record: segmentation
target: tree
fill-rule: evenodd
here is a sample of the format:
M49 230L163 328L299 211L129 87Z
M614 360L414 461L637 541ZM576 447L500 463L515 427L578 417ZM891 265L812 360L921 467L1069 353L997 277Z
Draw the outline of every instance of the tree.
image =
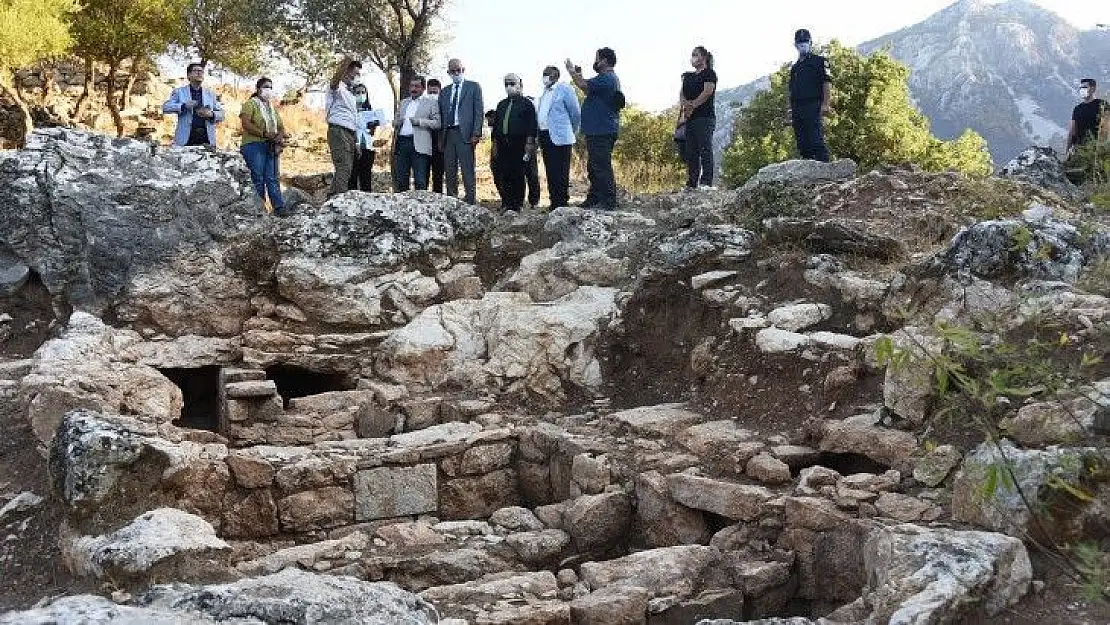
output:
M33 123L29 108L20 91L15 74L16 70L45 58L63 54L72 43L68 25L70 15L80 7L76 0L0 0L0 91L12 98L20 108L24 124L24 137L32 131Z
M978 175L988 174L992 167L983 138L970 130L954 141L943 141L932 135L928 120L914 107L908 85L910 70L882 49L867 56L834 42L820 52L828 57L834 73L833 115L826 120L825 132L830 151L838 157L854 159L865 170L884 164L913 163L933 171L952 169ZM796 156L794 136L787 119L789 66L785 66L772 76L770 89L757 93L737 118L733 142L723 158L724 181L731 186L740 184L765 165Z
M618 179L626 186L638 191L655 191L682 185L684 169L674 141L674 132L677 113L674 109L655 114L630 106L621 110L621 134L612 155Z
M257 73L262 65L264 35L276 29L281 23L280 4L269 0L186 0L184 18L186 34L185 46L195 53L199 62L205 65L215 64L241 76L248 76Z
M323 83L335 69L336 62L333 53L334 49L325 37L318 33L313 32L303 24L289 24L279 30L271 43L273 50L285 60L292 72L304 82L296 91L296 99L299 100L307 91Z
M183 36L181 15L184 9L183 0L85 0L83 8L74 18L73 31L76 44L75 49L84 58L103 63L107 68L106 101L119 137L125 132L120 112L122 99L117 97L119 69L129 61L134 73L136 65L147 61L167 49L170 44L181 41Z
M394 105L398 105L402 88L419 70L428 68L439 35L435 27L449 0L349 0L345 2L330 0L302 0L301 15L321 32L329 34L336 49L361 55L386 75L393 93Z

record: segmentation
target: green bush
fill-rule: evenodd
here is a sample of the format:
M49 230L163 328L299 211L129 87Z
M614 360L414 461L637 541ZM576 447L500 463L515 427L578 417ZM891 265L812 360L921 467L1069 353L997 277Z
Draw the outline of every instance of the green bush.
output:
M978 176L988 175L993 167L983 137L969 130L956 140L943 141L931 134L928 120L914 107L908 87L910 69L882 50L866 56L834 42L819 52L829 58L834 75L832 115L826 119L825 134L831 153L836 157L854 159L864 171L886 164L914 163L929 171L955 170ZM763 166L797 156L794 138L787 116L789 65L772 75L770 88L755 95L737 118L733 143L726 152L723 161L723 181L730 186L739 186Z

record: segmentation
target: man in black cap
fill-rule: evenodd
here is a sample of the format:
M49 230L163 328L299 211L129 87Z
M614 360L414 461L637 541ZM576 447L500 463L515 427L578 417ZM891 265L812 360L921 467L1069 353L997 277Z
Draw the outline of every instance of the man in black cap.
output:
M828 61L822 56L812 53L812 38L808 30L802 29L795 32L795 45L800 57L791 67L789 84L792 125L795 133L797 148L801 158L826 162L830 160L828 149L825 143L822 120L821 118L830 114L831 83L832 79Z

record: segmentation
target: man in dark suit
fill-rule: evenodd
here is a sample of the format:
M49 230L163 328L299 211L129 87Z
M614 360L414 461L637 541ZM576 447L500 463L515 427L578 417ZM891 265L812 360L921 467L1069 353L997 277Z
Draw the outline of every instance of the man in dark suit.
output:
M438 99L443 129L441 140L443 146L446 174L446 194L457 198L459 171L461 167L466 203L476 204L475 150L482 137L484 116L482 92L479 83L464 79L465 68L459 59L450 59L447 70L452 83L442 90Z

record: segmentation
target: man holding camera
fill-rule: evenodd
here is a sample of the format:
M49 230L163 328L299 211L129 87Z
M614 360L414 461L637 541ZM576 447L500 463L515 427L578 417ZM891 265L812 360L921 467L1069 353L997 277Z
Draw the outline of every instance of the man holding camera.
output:
M224 121L224 111L215 94L211 90L202 88L204 76L204 64L192 63L187 66L188 85L175 89L163 106L163 113L179 115L173 143L176 146L216 146L216 132L215 125Z

